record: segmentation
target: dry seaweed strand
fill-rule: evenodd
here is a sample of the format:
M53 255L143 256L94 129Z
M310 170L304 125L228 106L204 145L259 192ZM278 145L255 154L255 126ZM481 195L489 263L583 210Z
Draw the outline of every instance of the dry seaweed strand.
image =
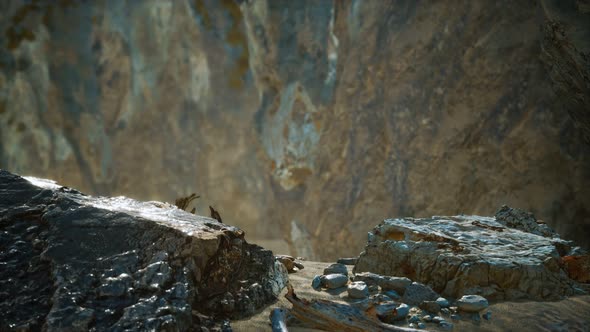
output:
M296 295L292 286L288 284L288 291L285 297L293 306L289 311L293 316L308 327L329 331L359 332L370 331L397 331L410 332L425 331L409 328L407 328L386 324L378 320L375 308L371 306L365 313L349 305L321 299L315 299L310 301L300 298Z
M175 205L179 208L186 211L190 203L200 197L194 193L186 197L182 197L175 200ZM197 213L196 212L196 208L194 208L190 211L193 214Z
M212 218L216 220L221 223L223 223L220 215L218 211L216 210L211 206L209 206L211 215L211 219Z

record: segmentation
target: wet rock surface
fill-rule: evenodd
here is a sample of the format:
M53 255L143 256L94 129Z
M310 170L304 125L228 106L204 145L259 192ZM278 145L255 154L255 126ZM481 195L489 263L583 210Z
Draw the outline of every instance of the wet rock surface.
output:
M223 319L247 316L275 299L287 281L287 271L271 252L246 242L242 230L207 218L193 215L164 203L156 202L140 202L123 197L109 198L87 196L75 190L60 186L48 180L25 178L0 170L0 330L38 330L42 328L52 331L71 330L187 330L201 327L219 329Z
M470 216L388 219L373 229L364 252L360 255L353 273L370 272L388 276L404 276L429 286L435 291L445 296L457 298L467 294L481 295L491 300L535 299L553 300L572 295L581 289L578 283L586 265L581 263L574 268L565 264L576 260L583 263L588 255L571 242L559 238L557 234L536 220L532 214L516 209L501 207L496 218ZM423 300L435 301L438 297L434 296Z

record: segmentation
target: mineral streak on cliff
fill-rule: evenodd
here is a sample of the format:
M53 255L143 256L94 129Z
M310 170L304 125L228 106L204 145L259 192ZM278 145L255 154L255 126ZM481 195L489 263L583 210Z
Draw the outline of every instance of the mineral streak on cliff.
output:
M169 1L0 1L0 167L16 172L51 178L94 194L125 194L141 199L169 200L198 191L204 198L197 209L206 211L208 203L221 211L225 219L258 237L284 237L294 223L312 237L311 247L318 258L358 254L374 220L392 216L471 213L489 215L502 203L532 211L563 235L586 245L590 230L590 149L583 136L590 132L588 67L590 21L587 1L470 1L429 3L408 1L217 1L213 0Z

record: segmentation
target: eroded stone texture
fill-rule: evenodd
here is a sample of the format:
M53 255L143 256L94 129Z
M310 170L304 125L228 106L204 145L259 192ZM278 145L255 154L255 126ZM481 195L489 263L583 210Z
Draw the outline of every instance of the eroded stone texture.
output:
M123 197L92 197L46 180L23 178L0 169L0 326L0 330L37 329L43 327L50 331L95 329L100 330L187 330L201 326L214 327L215 321L208 322L199 315L216 315L215 319L246 316L276 298L288 279L284 266L273 258L272 252L246 242L240 229L182 211L171 205L157 202L141 202Z
M590 21L584 1L541 0L537 1L477 0L459 2L270 0L234 1L203 0L83 1L45 1L13 0L0 3L0 167L16 172L52 178L95 195L128 195L139 199L168 201L197 191L203 198L196 208L205 212L209 203L251 236L289 238L293 256L328 259L359 254L364 244L364 233L382 216L453 214L468 213L488 215L503 202L530 210L566 237L586 242L590 235L590 149L582 134L590 132L588 66Z
M553 237L538 235L507 226L514 225L520 227L525 224L531 232L537 232L537 223L533 216L516 209L503 207L497 215L507 217L499 221L493 218L476 216L388 219L373 229L369 234L368 244L355 265L354 274L365 271L392 276L405 276L411 279L428 285L443 295L458 298L466 294L478 294L490 299L517 299L521 298L542 299L557 299L564 296L574 294L579 285L568 276L564 263L565 258L572 257L571 253L580 251L571 242L560 239L553 231ZM433 295L432 301L438 298Z

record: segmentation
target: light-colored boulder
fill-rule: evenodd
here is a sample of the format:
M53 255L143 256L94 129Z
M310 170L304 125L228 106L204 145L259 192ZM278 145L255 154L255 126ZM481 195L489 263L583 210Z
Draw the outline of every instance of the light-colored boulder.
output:
M543 300L558 299L563 296L572 295L576 282L569 277L559 262L574 262L573 257L580 257L576 261L584 262L583 252L575 248L572 242L560 239L553 233L544 233L540 231L531 214L504 207L499 211L500 221L490 217L470 216L452 216L446 217L387 219L370 232L369 241L353 269L353 273L370 272L384 276L403 276L428 285L444 296L458 298L465 294L478 294L493 300L525 298ZM570 268L572 275L580 279L580 269Z
M458 309L467 312L479 312L485 309L489 306L488 300L481 296L477 295L465 295L460 298L457 302Z

